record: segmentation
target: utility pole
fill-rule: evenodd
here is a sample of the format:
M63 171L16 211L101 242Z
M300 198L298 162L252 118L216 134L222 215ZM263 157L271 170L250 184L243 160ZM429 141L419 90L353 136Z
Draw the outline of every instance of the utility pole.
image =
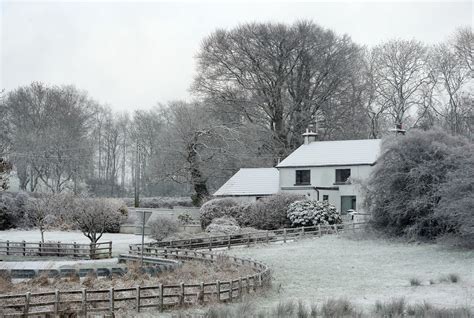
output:
M139 201L140 181L140 153L139 144L137 140L136 147L136 152L135 171L135 183L134 200L134 204L135 208L139 208Z

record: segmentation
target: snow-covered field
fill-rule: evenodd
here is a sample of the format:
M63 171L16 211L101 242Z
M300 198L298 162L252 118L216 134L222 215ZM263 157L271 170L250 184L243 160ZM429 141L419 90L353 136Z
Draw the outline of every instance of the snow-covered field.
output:
M279 245L257 246L249 248L232 249L228 253L260 260L268 264L273 270L274 281L273 288L269 295L258 300L258 306L268 306L277 304L284 296L309 302L320 304L326 299L344 297L358 305L362 309L371 310L376 300L386 301L392 298L404 297L408 303L421 303L425 301L440 307L467 306L474 308L474 252L456 251L435 245L395 243L381 240L352 240L341 236L329 235L321 238L308 239ZM460 283L441 283L437 281L439 276L454 273L460 275ZM409 280L416 277L422 281L422 286L411 287ZM430 279L436 281L433 285L428 284Z
M127 253L129 248L129 244L141 243L141 236L133 234L105 233L102 237L99 242L103 242L112 241L113 250L113 254L116 255L123 253ZM45 233L45 241L60 241L66 243L74 242L81 243L90 243L89 239L84 236L80 231L49 231ZM8 240L13 241L21 241L23 240L33 242L39 242L41 237L39 231L33 231L9 230L7 231L0 231L0 241L4 241ZM145 242L151 241L145 237Z
M386 301L392 298L404 297L408 303L421 303L425 301L440 307L468 306L474 309L474 251L459 251L436 245L422 244L410 244L380 240L355 240L342 236L328 235L321 238L310 238L284 244L261 245L218 251L244 257L254 258L268 264L273 270L274 280L272 290L264 296L255 298L256 306L261 307L275 306L281 299L291 299L320 304L329 298L345 297L366 311L371 310L376 300ZM133 234L105 234L101 241L113 240L114 254L127 252L129 243L141 243L141 237ZM21 241L39 241L39 231L12 231L0 231L0 240ZM80 232L55 232L46 232L46 239L67 242L89 242ZM438 282L440 276L457 273L461 280L457 283ZM410 278L417 278L421 280L421 286L410 286ZM436 283L430 284L430 279Z

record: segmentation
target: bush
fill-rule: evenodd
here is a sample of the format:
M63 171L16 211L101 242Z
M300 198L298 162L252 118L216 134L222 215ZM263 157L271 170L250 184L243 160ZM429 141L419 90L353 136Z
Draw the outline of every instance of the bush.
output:
M265 197L253 204L249 207L240 212L239 217L241 221L241 226L250 226L262 230L273 230L290 226L291 222L288 218L287 214L289 206L294 202L304 198L300 195L280 193L272 196Z
M372 215L372 223L375 228L394 236L404 236L417 239L435 239L447 234L453 234L458 235L468 241L474 237L472 212L474 205L474 197L473 193L474 181L474 146L464 138L451 136L444 132L436 130L424 132L413 130L405 136L385 140L382 147L382 153L378 159L377 164L371 176L367 181L366 202L368 210Z
M237 222L234 218L226 216L222 217L213 219L212 223L206 227L206 232L211 234L218 235L237 234L241 232L241 229Z
M324 225L341 224L342 222L340 215L334 206L329 204L326 200L322 202L313 200L303 200L301 201L297 201L289 205L287 214L292 226L301 226Z
M161 241L165 238L178 232L179 230L179 225L177 221L168 217L159 217L149 222L150 232L150 236L157 241Z
M235 200L227 198L221 199L214 199L204 203L200 209L200 215L201 227L204 229L211 223L213 219L225 216L232 216L231 208L239 204Z

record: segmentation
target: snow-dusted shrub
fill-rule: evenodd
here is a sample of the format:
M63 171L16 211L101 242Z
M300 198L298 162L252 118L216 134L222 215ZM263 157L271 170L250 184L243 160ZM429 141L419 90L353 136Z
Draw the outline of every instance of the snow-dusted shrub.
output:
M167 217L158 217L149 223L150 231L150 236L157 241L161 241L165 238L178 232L179 232L179 223L174 219Z
M213 219L225 216L231 216L230 208L235 206L238 204L235 200L227 198L221 199L215 199L208 201L201 206L200 211L200 215L201 227L204 229L211 223Z
M373 227L390 235L421 239L438 239L446 235L460 238L467 243L472 242L474 238L474 224L472 213L474 206L474 197L473 193L474 181L474 147L471 141L459 136L454 136L439 130L423 131L411 130L407 135L400 138L392 138L384 141L381 154L377 160L377 164L367 182L366 191L366 205L372 216L371 223Z
M226 216L222 217L213 219L211 224L207 226L206 231L207 233L215 235L240 234L241 230L241 229L237 222L234 218Z
M303 200L301 201L297 201L289 205L288 212L287 214L292 226L302 226L325 225L339 224L343 222L336 208L332 205L330 205L327 201Z
M265 197L254 203L247 210L243 211L238 217L242 220L241 225L254 227L261 230L273 230L291 225L291 223L287 216L288 207L294 202L303 199L303 196L299 195L284 193L280 193L272 196Z

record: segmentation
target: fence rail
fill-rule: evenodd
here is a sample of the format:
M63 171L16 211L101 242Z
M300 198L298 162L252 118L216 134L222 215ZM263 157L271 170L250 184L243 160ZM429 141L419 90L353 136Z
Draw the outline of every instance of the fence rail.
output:
M86 317L88 313L99 312L107 312L111 314L119 309L140 311L147 308L162 310L170 308L195 304L201 304L212 301L223 302L230 302L236 299L240 299L246 293L254 292L257 288L269 285L271 278L270 269L265 265L257 261L230 256L180 249L162 249L154 248L147 253L147 257L162 257L172 259L193 259L209 261L213 262L224 258L240 266L249 266L256 271L250 275L236 278L231 280L194 283L161 284L154 286L138 286L131 288L115 288L94 290L88 289L62 291L58 290L38 293L30 293L11 295L0 295L0 315L3 317L51 315L64 315L76 313Z
M112 257L112 242L105 242L84 244L73 242L74 243L51 242L28 242L24 241L18 242L8 240L0 242L0 255L25 256L49 256L83 258L97 259L100 258L108 258Z
M364 222L330 225L325 225L307 226L295 228L289 228L267 231L263 231L239 234L214 236L198 238L175 240L170 241L152 242L144 244L144 255L151 249L156 248L173 248L196 249L201 250L206 249L211 250L217 248L230 248L233 246L241 246L245 245L249 246L253 244L277 242L285 242L308 235L319 236L337 233L344 231L350 231L362 229L368 223ZM141 244L129 244L129 253L136 253L141 251Z

